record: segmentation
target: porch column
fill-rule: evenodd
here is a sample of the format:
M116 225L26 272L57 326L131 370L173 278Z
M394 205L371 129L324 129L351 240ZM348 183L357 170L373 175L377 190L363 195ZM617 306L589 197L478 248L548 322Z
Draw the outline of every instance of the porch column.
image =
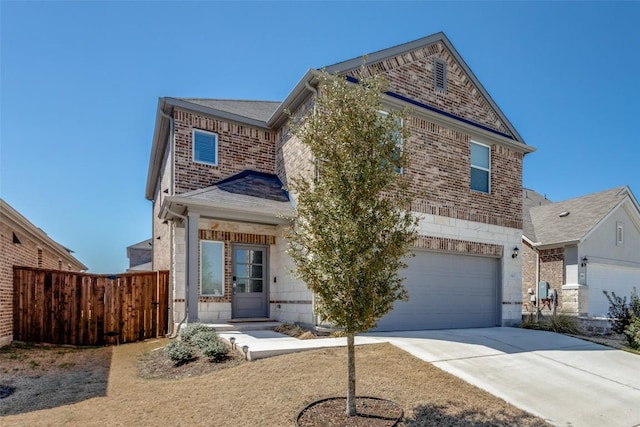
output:
M186 235L187 266L188 276L187 290L188 308L188 323L198 322L199 319L198 314L199 290L198 282L199 278L198 264L199 244L198 233L199 213L188 212L188 217Z

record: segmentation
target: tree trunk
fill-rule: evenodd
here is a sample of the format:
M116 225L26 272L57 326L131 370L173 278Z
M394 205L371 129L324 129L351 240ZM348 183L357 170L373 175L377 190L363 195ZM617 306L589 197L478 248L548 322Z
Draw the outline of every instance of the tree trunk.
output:
M355 360L355 351L354 338L355 334L350 331L347 335L348 370L348 379L347 402L346 412L348 416L356 416L356 383Z

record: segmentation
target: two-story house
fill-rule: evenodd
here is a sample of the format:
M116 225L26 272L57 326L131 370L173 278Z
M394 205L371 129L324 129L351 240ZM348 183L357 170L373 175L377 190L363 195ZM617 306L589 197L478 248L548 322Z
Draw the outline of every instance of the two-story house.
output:
M312 172L314 160L302 144L288 130L289 111L298 116L313 108L318 72L311 68L282 102L168 98L159 99L145 196L153 202L153 268L171 270L173 322L196 321L215 323L233 319L266 318L315 325L314 296L303 283L293 277L284 232L295 212L295 198L283 190L293 175ZM410 129L411 137L402 143L412 154L412 164L401 172L410 179L416 198L410 209L420 218L419 237L407 269L401 271L410 300L396 303L392 311L379 322L379 330L399 330L497 326L521 322L521 261L518 255L522 233L522 167L524 154L532 152L443 33L439 33L324 68L328 72L357 80L361 73L384 73L391 84L383 99L388 110L411 107L411 117L402 124Z

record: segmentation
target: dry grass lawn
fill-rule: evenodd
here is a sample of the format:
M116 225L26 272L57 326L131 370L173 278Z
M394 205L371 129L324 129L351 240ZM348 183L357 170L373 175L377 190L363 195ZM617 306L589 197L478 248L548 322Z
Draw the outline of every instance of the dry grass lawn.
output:
M342 348L328 349L285 355L232 366L196 377L168 380L150 380L139 377L136 364L141 355L166 344L166 339L90 351L104 358L107 351L109 364L106 391L72 404L0 417L0 426L249 426L293 426L298 413L306 405L321 398L345 395L346 350ZM358 395L375 396L393 400L404 408L407 426L473 425L478 426L544 426L544 422L465 382L388 344L357 346ZM11 399L0 399L0 407ZM3 361L0 353L0 367Z

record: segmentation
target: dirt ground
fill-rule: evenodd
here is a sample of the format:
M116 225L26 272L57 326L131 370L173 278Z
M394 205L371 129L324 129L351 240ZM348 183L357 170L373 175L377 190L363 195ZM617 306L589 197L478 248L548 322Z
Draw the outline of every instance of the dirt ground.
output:
M293 426L297 416L304 407L320 399L336 396L344 396L346 387L346 350L342 348L325 349L279 356L251 362L234 359L226 366L196 365L179 374L156 375L156 379L145 379L141 365L159 363L155 359L167 341L163 339L114 347L81 350L53 347L8 348L0 353L0 384L16 388L14 393L0 400L0 426L154 426L158 425L185 426L259 426L271 427ZM361 396L373 396L392 400L402 407L405 415L404 426L543 426L544 422L471 385L436 368L388 344L357 346L357 393Z

